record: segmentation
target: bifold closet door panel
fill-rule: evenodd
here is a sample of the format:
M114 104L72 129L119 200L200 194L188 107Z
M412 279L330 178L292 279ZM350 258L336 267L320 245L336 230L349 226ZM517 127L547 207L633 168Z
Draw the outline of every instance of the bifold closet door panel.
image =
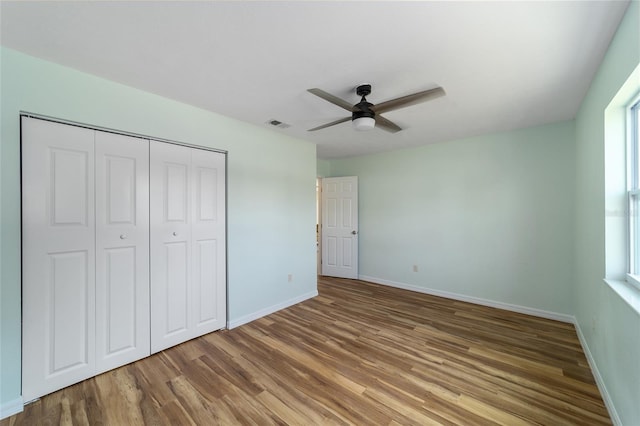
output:
M23 399L28 401L95 375L95 228L94 195L94 131L78 127L62 125L42 120L22 117L22 263L23 349L22 353Z
M154 353L190 339L192 335L190 314L192 293L190 260L191 254L191 149L182 146L150 141L150 199L151 303L151 352Z
M215 152L151 141L150 148L151 296L151 349L153 353L193 338L226 327L226 210L225 155Z
M149 140L97 131L95 140L96 170L96 354L97 374L150 355L149 251Z
M226 327L226 244L225 171L225 155L220 153L194 149L192 153L192 179L193 183L192 212L192 228L193 314L195 335L200 335Z

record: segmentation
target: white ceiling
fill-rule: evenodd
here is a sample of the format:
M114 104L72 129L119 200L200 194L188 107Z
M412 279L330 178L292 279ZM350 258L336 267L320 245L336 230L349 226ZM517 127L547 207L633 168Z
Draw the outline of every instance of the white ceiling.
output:
M275 118L292 127L272 130L316 143L319 158L334 158L364 154L525 127L570 119L574 117L629 2L625 1L410 1L350 2L326 1L223 1L15 2L1 1L1 45L260 126L272 127L264 123ZM305 130L344 117L349 113L305 91L315 86L355 104L358 100L353 89L360 83L372 83L373 91L367 100L376 103L441 85L448 96L383 115L405 129L393 135L378 129L357 133L348 122L312 133Z

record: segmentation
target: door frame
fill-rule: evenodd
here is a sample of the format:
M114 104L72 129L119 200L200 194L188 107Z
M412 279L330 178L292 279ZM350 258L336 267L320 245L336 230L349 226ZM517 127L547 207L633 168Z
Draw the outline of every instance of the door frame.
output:
M322 183L323 177L317 177L316 180L316 230L317 260L317 276L322 276Z

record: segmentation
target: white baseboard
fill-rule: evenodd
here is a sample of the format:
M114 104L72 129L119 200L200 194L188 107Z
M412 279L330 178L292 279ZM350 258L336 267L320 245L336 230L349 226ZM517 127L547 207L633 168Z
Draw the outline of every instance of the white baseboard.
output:
M294 305L301 302L317 296L319 291L316 290L302 295L271 306L233 320L229 321L228 325L228 329L232 329L258 319L265 316Z
M578 323L576 318L574 316L573 321L580 342L587 359L589 365L594 376L597 385L609 414L614 425L619 426L624 426L616 410L612 399L607 389L604 381L597 367L595 360L592 355L586 340Z
M501 302L470 296L408 284L391 281L368 276L360 276L359 279L366 281L417 292L480 305L526 314L543 318L555 320L567 323L574 323L574 317L570 315L552 312L539 309Z
M15 414L22 412L24 408L24 405L22 397L17 397L19 398L0 404L0 420L4 419Z

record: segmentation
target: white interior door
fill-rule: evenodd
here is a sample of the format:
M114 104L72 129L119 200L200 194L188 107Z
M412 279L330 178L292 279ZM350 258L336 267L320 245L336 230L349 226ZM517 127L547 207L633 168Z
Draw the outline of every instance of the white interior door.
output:
M97 131L95 140L96 158L96 334L97 374L150 355L149 283L149 140Z
M28 401L95 375L95 230L94 197L94 131L72 126L65 126L42 120L22 117L22 226L23 264L22 270L23 324L23 400Z
M322 183L322 275L346 278L358 278L358 181L356 176L349 177L323 178Z
M193 149L192 154L192 180L193 184L192 211L192 269L193 273L192 316L195 335L200 335L226 327L226 227L225 190L226 186L225 155L220 153Z
M150 236L151 258L151 352L154 353L189 339L190 333L189 326L191 321L189 317L192 294L190 261L192 248L191 243L191 148L150 141L150 214L151 232Z

